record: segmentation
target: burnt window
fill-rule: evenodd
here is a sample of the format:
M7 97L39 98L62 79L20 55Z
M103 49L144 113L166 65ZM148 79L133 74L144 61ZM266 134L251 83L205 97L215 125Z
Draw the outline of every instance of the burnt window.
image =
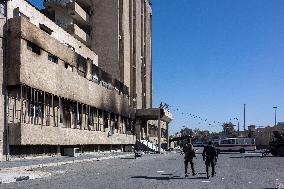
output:
M39 55L41 54L41 50L40 47L33 43L29 41L27 41L27 49Z
M87 60L83 57L80 55L78 55L77 60L77 66L78 74L83 77L86 77L86 62Z
M43 24L39 24L40 29L49 34L50 36L52 34L53 30L50 29L50 28Z
M99 67L98 67L95 65L93 65L92 68L92 73L93 81L98 82L100 81L100 72Z
M64 64L65 69L70 70L68 71L73 72L73 66L72 66L66 62Z
M52 62L57 64L58 62L58 57L57 57L53 55L49 54L48 56L48 60Z
M28 115L32 117L41 117L42 119L44 112L44 108L43 97L42 93L34 89L30 88L27 94L28 110Z

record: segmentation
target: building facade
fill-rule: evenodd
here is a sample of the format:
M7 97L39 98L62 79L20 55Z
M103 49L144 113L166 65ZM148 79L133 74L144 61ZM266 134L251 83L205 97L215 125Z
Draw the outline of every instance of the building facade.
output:
M3 88L0 100L4 105L0 112L0 130L2 134L0 140L3 145L0 149L0 159L13 155L49 153L58 154L68 147L80 147L81 151L124 150L129 146L135 144L138 127L139 140L145 131L141 128L148 128L149 118L145 119L136 116L138 110L150 110L152 106L152 84L151 25L152 11L148 1L122 0L109 1L91 0L44 0L45 10L39 10L25 0L11 0L2 2L0 20L1 28L0 37L1 41L0 58ZM153 118L165 120L168 116L160 115ZM138 126L141 119L143 124Z
M69 33L93 50L98 56L98 63L99 67L111 74L115 78L123 82L128 87L131 107L139 109L146 109L152 107L152 10L149 0L79 0L75 1L71 0L45 0L45 6L49 17L55 21L55 23L63 28Z

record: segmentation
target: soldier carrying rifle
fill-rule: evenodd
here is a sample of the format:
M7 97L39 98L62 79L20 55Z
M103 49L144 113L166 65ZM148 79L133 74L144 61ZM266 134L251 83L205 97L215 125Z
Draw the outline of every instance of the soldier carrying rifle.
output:
M207 146L205 146L202 154L203 158L203 161L205 161L207 177L209 180L209 166L213 167L212 168L211 176L214 177L215 173L216 173L215 170L215 165L217 161L218 155L216 150L212 143L212 141L209 141Z

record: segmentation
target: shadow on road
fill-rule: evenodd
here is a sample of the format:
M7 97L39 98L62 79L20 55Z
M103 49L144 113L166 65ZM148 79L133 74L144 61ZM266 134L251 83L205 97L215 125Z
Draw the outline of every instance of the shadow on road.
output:
M135 157L122 157L124 158L119 158L122 159L135 159Z
M242 158L272 158L275 156L238 156L234 157L235 156L229 158L235 159Z
M130 178L139 178L143 179L156 180L172 180L181 179L185 179L178 176L168 177L156 177L142 176L134 176Z
M195 177L185 178L188 179L193 179L191 180L198 179L207 179L207 177L202 176L200 177Z
M130 178L139 178L143 179L156 180L174 180L189 179L208 179L205 177L188 177L186 178L178 176L168 177L157 177L141 176L134 176Z

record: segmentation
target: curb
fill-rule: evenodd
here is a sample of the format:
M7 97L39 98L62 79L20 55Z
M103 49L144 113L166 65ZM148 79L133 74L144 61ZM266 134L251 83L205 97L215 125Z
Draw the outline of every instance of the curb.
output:
M19 170L32 171L33 169L47 167L51 167L69 164L87 162L99 161L104 160L113 159L125 157L133 156L133 154L124 154L126 155L121 155L104 157L94 158L78 160L67 161L63 162L51 163L42 164L27 166L21 166L9 168L7 168L1 169L6 171L8 170L12 171ZM27 180L33 179L40 178L33 175L20 175L22 176L18 176L11 178L1 179L0 177L0 184L9 183Z
M88 162L99 161L103 160L119 158L124 157L132 156L134 154L124 154L126 155L121 155L105 157L93 158L78 160L74 160L62 162L52 163L41 164L26 166L21 166L9 168L6 169L12 169L10 170L16 169L20 169L31 170L31 169L47 167L57 166L76 163Z

